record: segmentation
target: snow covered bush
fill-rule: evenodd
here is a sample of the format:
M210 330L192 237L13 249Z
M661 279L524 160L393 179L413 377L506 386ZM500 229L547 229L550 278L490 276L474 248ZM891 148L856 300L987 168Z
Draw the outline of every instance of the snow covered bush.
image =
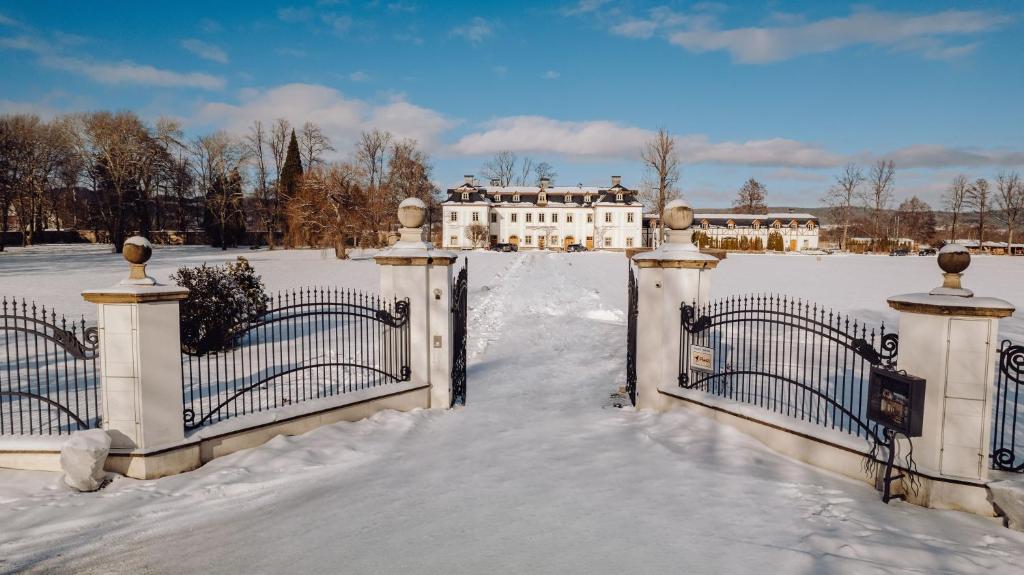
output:
M239 256L236 262L219 266L181 267L170 277L176 284L190 290L188 298L182 303L180 327L183 350L188 354L197 355L228 349L233 345L237 326L244 325L267 311L269 298L265 293L261 278L245 258Z

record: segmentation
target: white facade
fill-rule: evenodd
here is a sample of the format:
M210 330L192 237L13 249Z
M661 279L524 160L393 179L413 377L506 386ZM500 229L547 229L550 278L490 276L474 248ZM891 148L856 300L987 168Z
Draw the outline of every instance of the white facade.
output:
M712 240L712 246L737 250L739 246L730 246L734 240L737 244L744 236L751 245L759 238L763 249L767 249L769 237L773 232L781 235L783 250L795 252L819 249L819 228L817 218L811 214L801 213L737 214L726 213L712 214L701 214L694 214L694 227Z
M563 249L572 244L580 244L589 249L622 250L642 246L642 204L637 200L635 191L621 186L619 179L613 176L611 187L605 188L591 186L551 187L544 180L540 187L508 186L476 186L471 175L466 177L466 182L457 188L450 189L448 199L442 204L443 218L442 246L447 249L467 249L488 247L496 243L516 244L519 249Z

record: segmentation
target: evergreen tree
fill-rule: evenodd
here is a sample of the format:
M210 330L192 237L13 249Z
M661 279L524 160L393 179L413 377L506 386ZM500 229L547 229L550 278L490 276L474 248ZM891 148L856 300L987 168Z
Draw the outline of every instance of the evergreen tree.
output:
M281 184L280 189L285 198L289 198L294 197L298 190L299 184L303 174L303 168L300 156L298 144L294 128L291 135L286 154L285 160L281 172Z

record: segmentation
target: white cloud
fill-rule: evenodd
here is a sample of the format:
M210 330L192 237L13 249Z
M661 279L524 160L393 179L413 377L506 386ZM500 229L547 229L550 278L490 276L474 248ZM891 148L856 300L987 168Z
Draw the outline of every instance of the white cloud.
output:
M362 131L377 128L389 131L397 137L415 139L427 150L439 149L441 136L454 126L454 122L439 112L418 106L397 98L381 104L346 97L335 89L313 84L287 84L267 90L246 90L241 95L239 103L212 102L202 106L194 122L226 129L235 133L244 133L253 120L259 119L265 122L281 117L288 119L295 126L307 121L316 122L332 140L339 156L347 154Z
M353 20L349 15L340 15L332 13L328 13L321 15L321 21L325 24L337 35L343 35L347 33L352 26Z
M169 87L190 87L211 90L224 89L225 81L222 77L196 72L179 72L157 68L153 66L134 63L130 61L112 62L89 61L77 58L47 55L40 58L40 62L45 66L85 76L97 82L114 85L129 84Z
M14 27L23 27L22 23L5 15L2 13L0 13L0 25Z
M369 74L361 70L357 70L349 74L349 80L353 82L366 82L370 80Z
M181 46L186 50L204 59L220 63L226 64L229 60L225 51L216 45L193 38L181 40Z
M986 166L1013 167L1024 166L1024 151L1000 149L954 148L938 145L921 144L902 148L882 155L886 159L891 159L900 167L940 168L949 167L982 167Z
M548 80L554 80L560 78L560 73L554 70L547 70L542 77Z
M643 39L650 38L658 28L659 24L655 20L637 19L630 19L613 26L610 30L613 34L625 37Z
M38 116L45 120L49 119L60 114L60 110L46 103L35 101L29 102L0 99L0 113L5 114L33 114Z
M610 0L579 0L576 4L562 9L562 13L568 16L590 14L598 11L607 4L608 4Z
M466 24L453 28L450 32L449 36L463 38L473 43L479 43L491 36L493 32L493 25L485 19L480 17L474 17Z
M873 45L921 52L927 57L954 57L970 50L966 46L945 44L945 39L982 33L1005 23L1008 19L1002 15L981 11L949 10L932 14L912 15L863 9L844 17L827 18L805 24L725 29L702 25L671 32L668 36L670 42L693 52L727 51L739 63L764 63L786 60L800 55L829 52L856 45Z

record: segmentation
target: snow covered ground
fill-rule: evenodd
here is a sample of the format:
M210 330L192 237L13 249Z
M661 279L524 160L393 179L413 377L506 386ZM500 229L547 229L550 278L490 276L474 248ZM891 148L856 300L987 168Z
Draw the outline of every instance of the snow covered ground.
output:
M747 436L686 411L657 414L610 407L609 395L624 381L626 259L620 254L472 254L470 259L469 380L467 408L450 411L384 412L362 422L334 424L297 437L279 437L262 447L221 458L193 472L149 482L119 478L101 492L77 495L60 486L58 474L0 470L0 571L149 572L472 572L758 572L892 572L1019 573L1024 551L1024 534L1002 528L997 520L894 503L886 507L870 488L775 455ZM714 296L765 290L806 297L870 321L894 321L884 296L928 289L940 282L933 258L768 256L730 256L715 273ZM127 271L118 257L78 247L17 251L0 256L0 292L46 301L74 313L93 313L76 295L81 289L112 284ZM332 284L374 290L378 274L372 261L337 262L316 251L278 252L161 248L154 255L151 273L162 280L178 264L246 255L273 290L301 284ZM979 257L964 282L979 294L1003 297L1024 306L1024 259ZM1022 339L1024 325L1018 318L1004 323L1004 333Z

